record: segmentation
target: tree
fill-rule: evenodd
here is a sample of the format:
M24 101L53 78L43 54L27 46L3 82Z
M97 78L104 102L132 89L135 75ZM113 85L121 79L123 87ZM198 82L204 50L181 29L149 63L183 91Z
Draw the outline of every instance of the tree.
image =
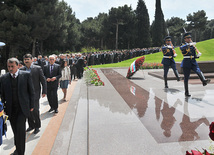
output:
M161 46L161 45L166 34L166 29L165 24L164 17L161 7L161 0L156 0L156 6L155 15L155 19L152 25L152 38L153 46Z
M139 0L138 3L135 13L136 13L136 20L137 18L136 25L137 32L136 35L137 35L136 42L137 47L142 48L147 48L151 46L151 41L150 30L150 26L148 10L147 10L144 0Z
M116 8L111 8L111 10L109 12L108 24L110 27L109 26L109 31L111 36L116 36L115 39L115 49L116 49L120 48L118 46L119 44L121 49L122 48L129 48L131 42L135 40L132 39L134 27L134 18L135 20L134 13L131 7L129 7L126 5L124 5L124 6ZM113 41L113 38L112 39Z
M21 11L22 10L15 5L10 2L6 1L5 2L1 7L0 12L0 39L6 43L6 52L4 55L7 60L9 57L18 56L20 50L26 50L30 48L31 39L30 34L30 27L31 26L27 25L27 15Z
M194 30L195 34L194 32L195 37L195 41L199 39L200 42L201 38L201 31L203 31L205 29L207 20L206 13L204 10L201 10L197 12L194 12L192 16L190 13L187 17L187 21L189 22L188 27L189 30ZM198 38L197 36L198 33Z
M172 37L173 43L175 45L180 45L182 42L183 27L185 23L185 20L182 19L177 17L173 17L170 19L166 20L166 26L168 29L170 33L169 35Z

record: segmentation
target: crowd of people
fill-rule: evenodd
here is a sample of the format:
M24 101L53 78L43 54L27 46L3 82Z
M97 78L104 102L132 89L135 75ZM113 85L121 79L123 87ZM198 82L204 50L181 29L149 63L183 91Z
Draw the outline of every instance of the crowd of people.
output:
M34 57L30 54L25 54L23 57L23 64L16 58L8 58L7 63L8 72L4 71L0 72L3 74L0 77L0 91L1 101L4 106L4 113L9 116L11 126L14 136L14 143L16 150L12 154L24 155L25 149L25 142L26 132L34 130L33 133L36 134L40 131L41 126L40 113L39 109L40 105L39 101L40 97L47 97L50 108L48 112L58 113L58 96L57 92L59 86L64 94L63 101L66 101L66 97L68 85L72 80L81 79L83 75L83 71L85 64L84 57L80 54L70 56L62 54L58 57L56 55L52 55L43 58L40 54L38 57ZM26 130L26 119L28 122L28 127Z
M14 144L16 148L12 154L24 155L25 149L25 142L26 132L34 130L33 133L36 134L40 131L41 126L40 113L40 105L39 101L41 97L47 96L48 101L50 108L48 112L54 112L56 115L58 112L58 95L57 93L59 86L64 94L63 101L66 101L67 89L69 84L73 80L77 80L83 78L84 66L114 63L118 62L147 54L159 52L159 48L151 48L149 49L137 49L129 50L98 52L94 52L79 54L81 53L71 54L60 54L59 56L55 55L46 56L38 55L38 57L34 57L30 54L25 54L22 60L18 60L18 59L14 57L7 60L7 65L8 73L5 69L1 71L0 80L0 91L1 101L4 105L3 107L5 115L8 115L14 136ZM28 127L26 130L26 120L28 123Z
M156 47L152 47L154 48L141 48L143 49L138 48L129 50L117 50L101 52L91 52L84 54L86 58L87 64L89 66L94 65L107 64L112 63L116 63L129 59L136 57L143 56L143 55L155 53L160 51L160 48Z

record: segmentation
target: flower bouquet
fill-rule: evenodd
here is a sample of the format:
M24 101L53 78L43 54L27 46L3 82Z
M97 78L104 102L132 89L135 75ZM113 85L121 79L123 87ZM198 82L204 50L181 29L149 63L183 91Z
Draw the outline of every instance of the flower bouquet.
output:
M87 68L86 73L85 71L86 77L86 81L89 85L90 82L90 84L94 84L96 86L104 86L104 82L100 79L100 77L97 72L97 71L93 69Z
M198 150L191 150L191 152L186 151L186 155L214 155L214 151L212 144L209 149L209 151L210 149L213 153L209 153L206 149L203 149L203 152L201 152ZM209 127L210 131L209 136L212 141L214 141L214 122L212 122Z

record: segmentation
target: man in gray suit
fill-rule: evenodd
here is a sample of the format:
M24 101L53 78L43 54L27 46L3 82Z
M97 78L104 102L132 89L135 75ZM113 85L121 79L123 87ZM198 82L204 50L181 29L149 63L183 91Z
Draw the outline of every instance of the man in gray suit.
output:
M32 112L34 107L34 98L35 94L30 73L23 71L19 70L18 67L19 61L15 58L11 58L7 60L7 65L9 73L4 74L0 79L0 91L2 102L4 105L4 111L9 117L10 122L14 136L14 141L16 148L16 150L11 154L18 155L24 155L25 150L26 122L26 118L30 116L30 112Z
M41 126L40 114L39 109L39 101L41 94L41 84L42 86L42 97L45 97L47 93L47 85L46 80L41 67L36 65L33 65L33 58L31 54L25 54L23 57L23 59L25 66L21 68L20 69L20 70L24 70L30 72L32 79L35 91L35 96L34 109L32 113L32 117L28 118L28 121L29 127L26 131L28 132L34 129L34 134L36 134L40 131L39 129Z

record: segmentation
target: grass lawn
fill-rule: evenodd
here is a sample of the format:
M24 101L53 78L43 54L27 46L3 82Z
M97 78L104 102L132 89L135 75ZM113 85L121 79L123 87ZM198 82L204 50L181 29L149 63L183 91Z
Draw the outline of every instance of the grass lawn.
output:
M196 46L198 49L202 54L202 56L196 61L214 61L214 39L209 39L211 40L208 40L200 42L197 43ZM95 68L102 68L119 67L129 67L133 61L140 57L136 57L136 58L131 59L123 61L123 62L109 64L101 65L95 65L91 67ZM158 52L160 53L148 54L150 55L145 55L145 59L144 63L161 63L163 56L162 52ZM175 49L177 54L177 57L175 59L176 62L181 62L183 59L183 57L179 48L179 47Z

